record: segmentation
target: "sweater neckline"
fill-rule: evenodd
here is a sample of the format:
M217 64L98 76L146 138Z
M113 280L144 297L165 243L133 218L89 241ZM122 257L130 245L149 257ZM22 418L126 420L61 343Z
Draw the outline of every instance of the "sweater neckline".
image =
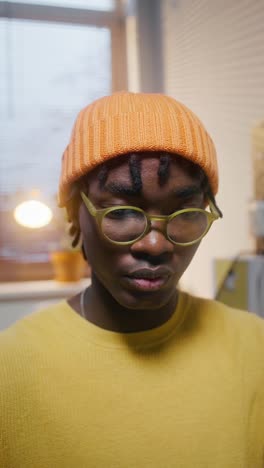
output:
M179 291L177 304L174 312L170 318L163 324L152 329L138 332L123 333L107 330L100 327L82 317L69 305L67 301L62 301L60 312L56 315L60 321L60 325L64 333L69 332L79 338L98 345L102 347L115 348L129 347L140 348L146 348L155 346L166 341L180 329L183 324L189 308L189 296L185 292Z

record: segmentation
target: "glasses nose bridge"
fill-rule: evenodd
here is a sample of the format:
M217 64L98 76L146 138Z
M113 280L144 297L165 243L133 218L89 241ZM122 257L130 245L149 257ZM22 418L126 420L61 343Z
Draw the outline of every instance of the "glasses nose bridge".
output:
M172 242L169 239L167 235L167 226L168 216L163 215L145 214L148 226L144 234L139 241L132 244L132 248L146 251L152 255L160 255L166 252L168 253L173 251L174 247Z
M164 229L167 224L168 220L169 217L165 215L158 215L152 214L154 215L148 214L147 217L150 229L151 228L155 227L155 223L156 221L159 225L161 222L161 228Z
M166 229L167 231L168 216L162 215L148 214L146 217L147 217L148 225L147 233L149 233L153 230L163 234L167 239Z

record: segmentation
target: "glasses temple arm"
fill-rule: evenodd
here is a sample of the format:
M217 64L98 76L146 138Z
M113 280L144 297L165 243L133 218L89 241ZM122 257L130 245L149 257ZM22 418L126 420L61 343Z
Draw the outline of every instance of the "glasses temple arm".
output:
M96 215L97 210L96 209L92 203L88 198L84 192L81 192L81 196L91 215L95 217Z

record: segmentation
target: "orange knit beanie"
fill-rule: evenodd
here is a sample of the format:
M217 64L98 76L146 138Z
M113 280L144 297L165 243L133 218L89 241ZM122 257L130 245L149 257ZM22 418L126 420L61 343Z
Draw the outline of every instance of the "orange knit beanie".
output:
M215 195L218 189L218 172L215 147L212 140L196 115L185 106L172 98L162 94L155 94L119 92L97 100L81 110L76 120L72 133L70 142L63 155L58 201L60 206L64 206L71 195L71 189L72 183L97 166L120 155L132 152L149 151L159 151L177 154L199 165L207 175L212 190Z

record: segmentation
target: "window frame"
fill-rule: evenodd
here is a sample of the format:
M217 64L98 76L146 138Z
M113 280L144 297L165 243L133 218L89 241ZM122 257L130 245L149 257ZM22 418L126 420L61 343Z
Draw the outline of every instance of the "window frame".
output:
M104 27L110 29L111 41L112 84L112 92L127 89L127 71L126 48L126 16L122 4L122 0L115 0L115 10L110 11L92 10L79 8L43 5L0 1L0 18L23 20L31 20L37 22L62 23L91 26ZM40 263L30 262L24 263L0 258L0 282L8 282L53 279L53 271L51 263L48 261ZM90 275L90 270L87 265L86 277Z

